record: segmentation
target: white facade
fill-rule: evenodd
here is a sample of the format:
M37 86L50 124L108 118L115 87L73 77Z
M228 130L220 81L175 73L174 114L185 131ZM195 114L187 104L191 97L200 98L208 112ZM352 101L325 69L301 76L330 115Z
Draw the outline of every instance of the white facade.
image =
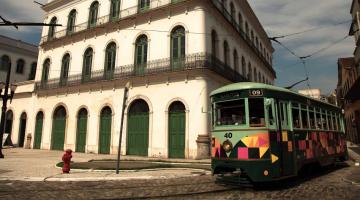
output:
M10 38L0 35L0 81L5 83L6 79L7 71L7 67L3 66L4 65L2 61L4 57L8 57L10 61L11 65L11 70L10 81L11 83L16 82L22 82L30 79L34 80L34 76L31 75L32 71L36 71L38 51L38 47L32 45L21 41Z
M298 93L303 94L303 95L311 97L316 99L321 100L321 93L320 89L306 89L302 90L299 90Z
M238 1L226 2L225 7L230 10L230 3L234 5L236 16L233 21L228 21L224 16L220 1L191 0L167 1L149 1L148 7L138 12L138 2L133 0L121 0L119 18L109 22L110 0L99 1L96 24L88 29L89 8L95 3L91 0L54 0L43 7L46 13L44 22L49 23L56 18L63 27L57 27L51 35L48 28L43 29L38 61L40 69L36 75L36 83L20 85L14 100L9 109L13 112L14 118L12 132L13 144L21 138L20 117L23 112L27 113L26 134L31 134L34 141L36 129L36 115L40 110L44 114L40 148L45 149L54 149L54 112L60 105L66 109L66 118L64 138L64 148L76 149L78 129L78 112L84 107L87 111L87 122L85 152L92 153L102 153L103 121L102 109L108 106L111 110L110 153L116 153L118 145L124 89L125 83L130 83L127 106L125 110L122 143L122 154L128 154L131 142L129 134L136 134L136 128L129 128L129 116L139 99L146 102L148 110L143 116L148 120L146 155L153 157L171 157L169 153L172 149L169 126L174 112L168 109L176 102L181 102L184 108L179 116L184 116L179 129L184 138L183 157L192 159L206 157L209 152L210 117L209 112L209 94L212 90L235 81L244 81L247 77L254 81L273 84L276 75L271 66L272 48L270 41L256 38L267 38L266 34L246 1ZM66 34L69 13L76 9L75 26L70 33ZM238 24L238 17L241 12L243 22L254 34L254 41L250 34L247 38ZM116 44L116 55L114 61L109 51L112 41ZM91 75L85 79L86 66L90 66ZM174 39L176 34L175 30L180 30L179 39ZM70 58L69 65L64 64L68 54ZM91 54L85 54L89 48L93 49ZM48 76L44 76L45 70L48 65ZM180 58L175 57L179 54ZM115 69L110 68L114 65Z

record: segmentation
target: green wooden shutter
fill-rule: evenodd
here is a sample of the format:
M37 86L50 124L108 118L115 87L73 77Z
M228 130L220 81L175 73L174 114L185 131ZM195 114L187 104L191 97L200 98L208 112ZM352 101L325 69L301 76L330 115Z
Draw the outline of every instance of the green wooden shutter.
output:
M179 26L174 29L171 34L171 53L172 69L176 69L183 68L184 64L185 52L185 30L183 27Z
M145 71L147 60L147 50L148 46L147 41L147 37L144 35L143 35L139 37L136 42L135 57L135 71L136 75L142 75L146 72Z

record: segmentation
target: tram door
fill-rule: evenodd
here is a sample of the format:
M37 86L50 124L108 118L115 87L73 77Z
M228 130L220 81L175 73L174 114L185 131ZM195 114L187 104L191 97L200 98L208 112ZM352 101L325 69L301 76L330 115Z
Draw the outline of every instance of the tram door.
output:
M282 176L286 176L293 175L294 173L294 167L295 163L294 154L295 151L294 146L294 135L292 131L291 130L291 126L290 121L291 123L290 106L290 102L280 101L277 105L278 106L279 122L279 128L280 128L278 132L280 135L281 141L279 142L281 153L281 174Z
M267 107L267 112L269 124L269 136L270 140L271 158L272 166L271 164L272 177L274 178L279 177L281 176L280 169L280 164L279 159L281 155L281 149L279 143L279 126L278 109L277 102L272 99L268 102L271 102L271 106L270 103Z

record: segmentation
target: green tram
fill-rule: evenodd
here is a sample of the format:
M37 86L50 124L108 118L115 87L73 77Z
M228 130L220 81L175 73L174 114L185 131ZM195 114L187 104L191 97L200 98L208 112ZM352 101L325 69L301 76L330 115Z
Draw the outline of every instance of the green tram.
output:
M342 111L337 107L299 94L283 88L259 83L248 83L244 82L228 85L211 92L212 114L212 154L211 165L213 174L231 174L239 180L247 180L254 183L273 181L295 176L303 166L310 164L317 164L324 166L332 164L338 159L343 160L347 159L347 152Z

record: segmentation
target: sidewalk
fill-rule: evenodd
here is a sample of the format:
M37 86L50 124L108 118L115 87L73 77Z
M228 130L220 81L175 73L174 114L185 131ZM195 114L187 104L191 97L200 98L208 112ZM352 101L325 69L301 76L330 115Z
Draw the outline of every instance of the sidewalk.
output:
M350 142L347 142L348 152L350 159L354 160L356 162L360 162L360 148L359 146L355 144L351 144Z
M180 164L195 165L210 165L210 160L163 159L129 156L122 156L122 160L132 161L141 161L144 163L149 162L149 163L157 161L165 162L169 164L178 164L179 168L152 169L130 170L121 171L117 175L114 170L80 170L72 169L70 174L62 174L61 168L56 167L56 164L60 162L63 152L59 151L39 150L15 148L2 149L6 159L0 159L0 180L44 181L88 181L111 180L147 179L155 179L172 178L192 176L196 176L211 173L207 170L201 169L182 168ZM76 163L87 163L89 160L95 163L108 162L115 162L116 158L116 155L103 155L95 154L73 153L73 157L72 161Z

